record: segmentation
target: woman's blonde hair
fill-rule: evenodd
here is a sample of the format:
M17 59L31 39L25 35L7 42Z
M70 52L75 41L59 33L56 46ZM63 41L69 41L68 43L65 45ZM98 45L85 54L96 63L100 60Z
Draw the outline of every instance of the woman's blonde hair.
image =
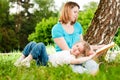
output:
M66 24L66 22L67 24L70 19L71 13L72 12L70 12L72 8L76 7L76 5L79 9L81 7L75 2L70 2L72 1L68 2L64 5L62 10L61 13L59 21ZM70 23L73 24L77 21L73 21L73 22Z

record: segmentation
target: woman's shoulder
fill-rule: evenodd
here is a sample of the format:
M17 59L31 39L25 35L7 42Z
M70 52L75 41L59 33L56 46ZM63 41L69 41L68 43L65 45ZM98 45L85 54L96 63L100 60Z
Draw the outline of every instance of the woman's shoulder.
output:
M73 25L77 26L81 26L82 25L78 22L74 22L76 23Z
M53 26L52 31L57 31L62 29L62 26L60 22L57 23Z
M62 23L58 22L52 27L55 28L61 28L61 24Z

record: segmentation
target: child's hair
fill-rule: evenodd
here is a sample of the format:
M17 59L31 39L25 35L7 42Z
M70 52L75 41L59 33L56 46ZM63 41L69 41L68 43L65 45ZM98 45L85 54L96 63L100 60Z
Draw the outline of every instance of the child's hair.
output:
M91 48L88 42L84 41L80 41L83 43L84 50L82 54L85 56L86 56L90 55L88 54L91 49Z
M88 42L84 41L79 41L74 44L81 43L82 43L84 48L83 52L81 54L84 56L88 56L89 54L89 50L90 52L91 48Z
M90 45L88 45L90 44L84 41L84 45L83 43L84 49L84 56L88 56L90 54L88 54L91 49Z

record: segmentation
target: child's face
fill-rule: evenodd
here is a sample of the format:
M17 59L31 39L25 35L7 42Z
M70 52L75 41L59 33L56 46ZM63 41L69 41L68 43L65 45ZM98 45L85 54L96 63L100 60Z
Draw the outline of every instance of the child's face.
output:
M74 45L73 46L71 50L71 53L76 56L79 56L81 52L82 54L84 50L83 44L81 43L77 43Z

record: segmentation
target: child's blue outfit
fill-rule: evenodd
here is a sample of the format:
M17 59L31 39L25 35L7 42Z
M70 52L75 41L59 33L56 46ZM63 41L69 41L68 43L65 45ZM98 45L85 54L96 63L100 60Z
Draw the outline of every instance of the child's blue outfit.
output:
M37 65L41 65L46 66L48 61L48 57L45 46L41 41L41 43L31 42L29 43L25 46L25 47L23 51L23 54L27 57L30 53L32 56L34 60L35 58Z

